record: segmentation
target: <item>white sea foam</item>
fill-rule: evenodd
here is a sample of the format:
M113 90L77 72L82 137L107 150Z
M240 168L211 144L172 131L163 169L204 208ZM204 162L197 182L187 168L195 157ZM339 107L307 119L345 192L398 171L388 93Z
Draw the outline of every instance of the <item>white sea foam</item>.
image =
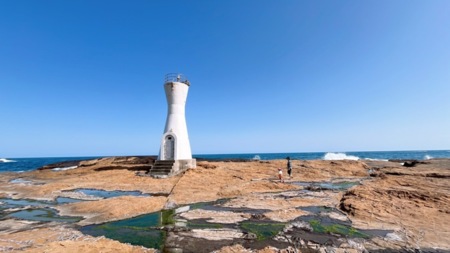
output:
M251 159L257 161L261 160L260 156L258 155L256 155Z
M17 161L7 159L5 158L0 158L0 164L1 162L6 163L11 162L15 162Z
M425 155L424 157L424 161L425 160L433 159L433 157L429 155Z
M55 168L52 169L52 171L63 171L77 168L79 166L71 166L69 167Z
M323 160L359 160L360 158L356 156L348 155L347 155L344 153L326 153L323 158Z

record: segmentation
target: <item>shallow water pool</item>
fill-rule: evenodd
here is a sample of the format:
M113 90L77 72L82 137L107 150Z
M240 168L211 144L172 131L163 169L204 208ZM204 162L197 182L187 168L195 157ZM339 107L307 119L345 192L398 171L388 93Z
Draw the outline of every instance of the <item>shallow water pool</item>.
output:
M56 210L49 208L40 208L38 209L28 209L15 212L12 213L7 215L6 217L16 218L18 219L35 221L48 222L64 222L71 223L80 221L82 219L81 217L65 216L59 216Z
M307 189L328 190L339 190L337 191L346 190L356 185L360 185L360 182L356 181L348 181L328 182L303 182L300 181L296 182L292 182L292 184L302 186Z
M146 194L139 191L121 191L117 190L113 191L109 191L97 189L90 189L83 188L79 189L73 190L73 192L76 192L91 196L102 198L110 198L122 196L150 196L150 194Z
M152 248L161 249L163 245L165 236L165 232L157 229L156 228L161 226L162 222L162 217L161 212L157 212L148 214L124 220L104 223L97 225L90 225L80 228L80 232L93 236L104 236L111 239L117 240L124 243L129 243L133 245L141 245L145 247Z

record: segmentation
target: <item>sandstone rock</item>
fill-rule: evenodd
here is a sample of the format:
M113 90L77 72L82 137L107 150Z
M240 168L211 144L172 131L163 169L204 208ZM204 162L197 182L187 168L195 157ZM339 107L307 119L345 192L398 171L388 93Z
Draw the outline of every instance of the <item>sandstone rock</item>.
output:
M450 234L450 214L445 211L450 209L450 182L445 177L450 171L449 163L445 164L441 161L430 161L426 163L421 163L412 168L390 167L381 168L380 171L387 175L383 178L377 178L371 181L367 181L362 185L346 192L342 198L340 205L341 210L347 212L353 223L362 228L390 229L403 232L404 236L397 234L388 234L387 240L402 241L404 246L415 245L420 248L432 248L437 246L446 249L450 249L450 240L442 240L442 234ZM435 173L438 177L427 177L431 173Z
M204 165L188 171L182 175L165 179L156 179L138 176L129 168L139 168L145 161L135 158L106 158L82 162L77 169L62 171L43 170L21 173L21 178L43 184L15 184L10 181L18 176L5 173L0 179L0 196L8 197L53 200L69 191L80 188L87 188L107 190L137 190L154 195L150 197L121 197L82 203L74 203L57 206L62 215L82 215L86 217L80 224L89 224L127 218L167 208L172 209L178 206L186 206L192 203L212 201L225 198L232 198L220 206L247 210L244 216L242 212L223 211L190 213L196 217L232 224L250 218L272 220L292 223L291 228L309 231L308 224L298 224L299 217L312 214L301 209L307 207L340 207L345 213L331 212L321 214L343 221L347 216L356 228L391 230L385 238L375 237L365 241L339 239L342 245L324 246L299 237L276 236L272 242L279 243L277 247L259 247L260 251L239 245L233 248L232 243L245 244L253 243L253 235L234 229L209 230L204 228L192 231L183 227L171 230L174 240L196 240L197 245L214 241L218 247L207 249L240 250L258 252L288 252L287 244L292 243L304 250L344 252L363 252L362 244L368 251L388 249L401 250L429 249L450 250L450 241L443 239L450 236L450 180L450 160L428 160L424 163L418 163L413 167L403 167L400 163L376 161L292 161L293 175L289 182L316 182L329 181L339 178L362 180L362 184L342 192L335 192L324 189L316 192L306 191L299 185L277 182L276 168L285 166L285 160L233 162L213 161L201 161ZM148 249L139 248L103 238L85 243L78 241L76 233L69 233L61 238L51 239L54 234L35 224L22 224L16 228L7 228L8 233L0 231L1 249L28 249L37 252L61 252L63 248L76 253L90 246L96 251L153 252ZM36 243L43 234L47 234L43 244ZM39 229L34 234L30 229ZM16 238L19 243L14 245Z
M230 224L237 223L246 220L250 218L250 214L242 214L233 212L221 211L223 212L218 211L214 211L198 209L197 209L187 212L181 214L181 218L182 217L189 220L194 219L207 219L207 222L215 223Z

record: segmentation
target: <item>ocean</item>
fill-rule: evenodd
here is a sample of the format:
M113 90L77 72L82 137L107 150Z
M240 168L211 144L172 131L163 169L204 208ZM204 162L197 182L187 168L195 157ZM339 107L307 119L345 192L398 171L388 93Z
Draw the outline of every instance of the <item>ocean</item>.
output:
M298 160L315 160L319 159L326 160L341 160L345 159L352 160L383 160L406 159L424 160L436 158L450 158L450 150L432 150L428 151L382 151L360 152L337 152L339 153L325 152L297 153L259 153L237 154L203 154L193 155L194 158L201 159L210 159L214 160L225 159L244 159L267 160L284 159L289 156L291 159ZM21 172L34 170L45 165L65 161L85 160L94 159L100 157L57 157L43 158L0 158L0 172Z
M38 158L0 158L0 172L22 172L27 171L34 170L48 164L51 164L65 161L86 160L98 158L99 157L42 157Z

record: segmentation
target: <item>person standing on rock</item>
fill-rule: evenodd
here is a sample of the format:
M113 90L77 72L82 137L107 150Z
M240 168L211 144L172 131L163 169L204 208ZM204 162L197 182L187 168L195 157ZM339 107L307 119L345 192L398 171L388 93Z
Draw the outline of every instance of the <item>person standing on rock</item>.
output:
M292 173L292 168L291 163L289 155L286 159L287 159L287 172L289 176L290 178Z
M278 168L278 175L280 182L284 182L282 175L283 173L281 168Z

